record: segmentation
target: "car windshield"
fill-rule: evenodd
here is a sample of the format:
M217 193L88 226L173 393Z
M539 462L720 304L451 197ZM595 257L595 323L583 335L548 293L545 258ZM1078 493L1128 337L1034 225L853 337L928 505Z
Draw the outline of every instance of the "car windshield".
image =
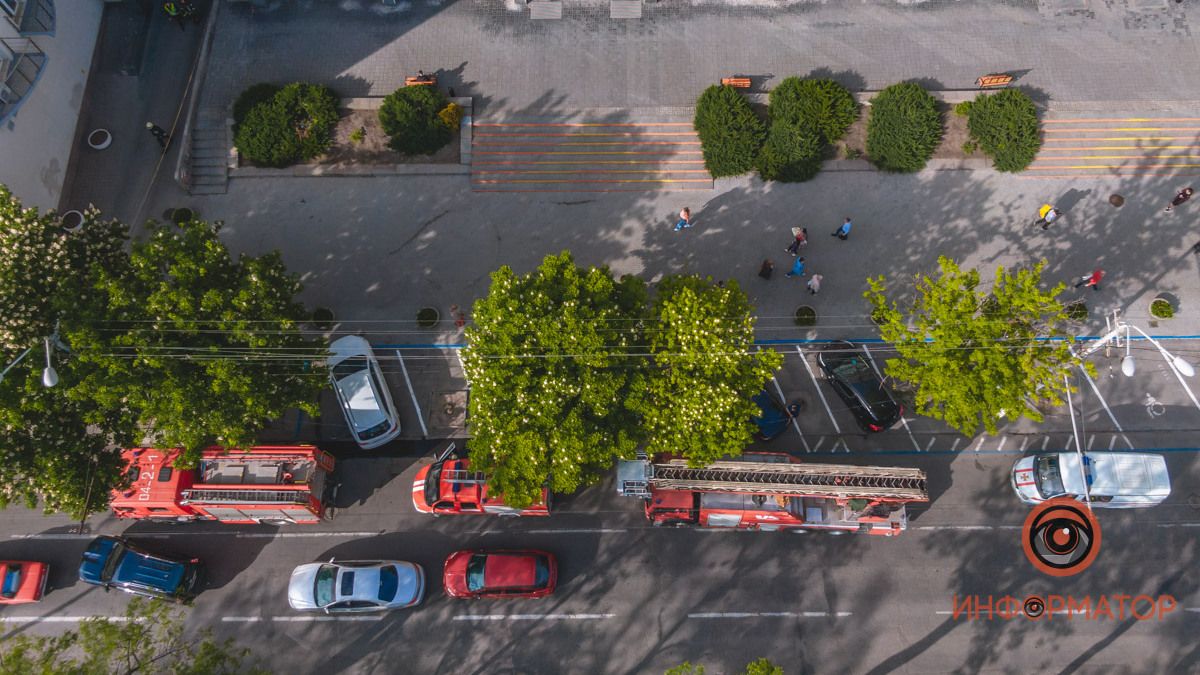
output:
M426 504L431 507L437 502L440 496L440 491L439 487L442 469L444 465L444 461L433 464L426 476L424 488L424 496Z
M353 375L367 369L368 365L366 357L362 356L356 356L345 359L332 368L332 372L335 379L340 380L348 376Z
M101 580L107 582L111 580L123 556L126 551L126 547L120 543L114 543L114 546L105 563L105 565L101 573Z
M14 598L20 585L21 573L21 568L15 565L11 565L6 568L4 573L2 587L0 587L0 596L7 598Z
M1037 459L1037 487L1043 498L1049 498L1066 493L1061 479L1057 456L1044 456Z
M318 570L315 580L314 591L315 604L319 607L327 605L333 601L335 580L337 572L337 568L332 565L322 565Z
M546 560L542 557L536 557L535 566L535 577L534 586L540 588L546 586L549 580L549 567Z
M379 599L385 602L389 602L394 599L398 589L399 581L399 574L394 566L390 565L380 568L379 583Z
M473 555L469 561L467 569L467 589L473 592L481 590L485 587L484 575L486 562L486 555Z

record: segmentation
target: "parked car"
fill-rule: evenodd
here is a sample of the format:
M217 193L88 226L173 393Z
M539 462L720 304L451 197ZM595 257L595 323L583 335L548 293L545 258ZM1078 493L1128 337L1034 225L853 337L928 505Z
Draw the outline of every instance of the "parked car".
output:
M760 415L753 417L752 421L758 429L757 438L762 441L770 441L786 431L791 420L800 412L801 404L797 401L784 406L778 399L765 389L752 398L760 411Z
M327 563L317 562L301 565L295 568L291 575L288 592L288 600L291 607L298 610L321 610L327 613L352 613L390 610L416 606L422 601L425 591L425 577L423 569L417 564L400 561L337 561L332 559Z
M1084 480L1092 507L1123 508L1136 508L1153 506L1162 502L1170 493L1170 482L1165 458L1157 454L1125 452L1085 452L1081 468L1079 454L1075 452L1060 452L1034 455L1020 458L1014 465L1012 471L1012 486L1019 499L1028 504L1037 504L1056 497L1068 497L1084 501Z
M48 565L42 562L26 561L0 561L0 605L10 605L31 603L40 601L44 594L48 578Z
M534 598L547 596L553 592L557 579L557 561L551 553L535 550L464 550L453 553L446 559L444 567L444 589L449 596L459 598L504 598L523 597Z
M79 570L79 579L85 583L100 586L107 590L114 588L132 594L171 600L178 602L189 602L199 591L204 579L204 567L199 559L179 559L149 552L120 537L102 536L93 540L84 553Z
M848 407L863 431L877 432L886 430L894 425L902 418L904 408L893 399L876 371L873 361L866 349L849 342L841 341L818 353L818 362L831 386Z
M330 356L327 362L333 387L350 429L358 445L365 449L376 448L397 437L402 429L385 379L369 343L359 336L345 336L330 344Z

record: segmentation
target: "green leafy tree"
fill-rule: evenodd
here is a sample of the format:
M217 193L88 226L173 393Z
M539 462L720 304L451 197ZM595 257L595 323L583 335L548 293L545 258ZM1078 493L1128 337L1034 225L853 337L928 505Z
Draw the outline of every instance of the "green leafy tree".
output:
M451 141L453 131L458 125L452 114L441 115L449 106L449 100L434 86L410 86L399 88L384 98L378 113L382 128L390 137L389 146L400 153L408 155L432 154Z
M759 412L752 398L782 364L782 356L772 350L753 352L754 320L747 297L733 280L721 287L695 276L668 276L659 283L652 311L657 322L646 338L654 361L640 377L630 406L641 415L647 453L681 454L697 467L728 455L737 457L752 440L754 426L750 419Z
M1041 145L1036 106L1027 94L1017 89L1006 89L993 94L982 94L967 108L969 132L983 150L993 158L993 165L998 171L1014 172L1021 171L1033 161Z
M185 634L182 614L163 601L135 598L130 601L122 622L103 617L84 620L77 630L69 630L59 636L43 637L19 635L6 639L0 657L0 675L28 675L35 672L44 675L235 675L265 675L270 672L259 665L247 648L239 647L232 638L217 641L208 630Z
M159 444L186 449L181 464L187 465L198 456L197 451L207 445L239 446L253 444L257 431L292 407L316 414L315 397L325 383L323 369L312 367L311 360L323 354L319 342L305 338L298 327L308 317L303 307L294 300L301 287L297 277L287 272L278 253L233 258L218 236L220 226L195 220L178 226L150 223L146 240L134 243L125 265L95 269L96 287L107 299L106 305L87 314L81 313L64 330L79 363L79 382L69 391L72 399L94 401L106 410L132 409Z
M867 134L867 153L872 161L883 170L896 172L916 172L924 167L940 143L943 131L941 116L937 101L917 83L906 82L892 85L884 89L871 100Z
M699 137L706 167L712 176L717 177L740 175L753 169L766 136L766 126L757 116L747 100L732 87L728 86L713 85L704 91L697 101L693 125Z
M234 141L237 148L245 157L262 166L281 167L314 158L325 152L332 142L334 129L339 119L337 110L338 96L326 86L299 82L286 85L266 99L270 85L257 85L244 92L237 102L241 107L235 109L235 114L243 112L244 118L237 122Z
M39 502L48 511L61 511L80 518L105 503L108 489L120 481L122 467L116 447L130 442L135 425L126 408L107 410L84 398L71 398L78 360L51 343L53 364L61 379L53 389L42 385L45 342L60 324L103 303L103 297L90 287L89 270L120 265L128 228L115 220L101 221L95 208L86 211L82 229L67 234L53 212L43 214L26 207L0 184L0 316L6 317L0 328L0 358L12 366L0 382L0 507L19 502L33 509Z
M644 283L630 276L617 281L607 268L579 269L568 252L547 257L536 271L520 277L505 265L492 274L489 294L475 303L462 357L471 386L469 427L473 438L469 446L472 468L489 474L489 486L503 495L508 503L520 507L534 502L547 482L553 492L570 492L594 480L618 458L631 456L637 444L637 419L625 406L637 359L628 352L634 348L646 298Z
M845 87L831 79L787 77L770 92L768 111L773 124L778 121L812 127L819 134L822 145L832 143L842 138L859 115L858 105L853 96Z
M1074 337L1058 328L1070 319L1064 306L1056 298L1066 287L1060 283L1048 291L1040 287L1044 261L1031 268L1011 272L999 267L990 290L979 289L980 276L977 270L961 270L954 261L941 256L939 277L919 273L915 280L915 296L903 310L894 298L889 298L885 277L868 279L869 289L865 294L882 337L893 344L900 357L886 360L887 375L914 387L917 412L942 420L966 435L973 435L981 424L989 433L996 433L998 420L1023 416L1041 422L1040 406L1059 406L1069 386L1063 377L1081 361L1072 352Z

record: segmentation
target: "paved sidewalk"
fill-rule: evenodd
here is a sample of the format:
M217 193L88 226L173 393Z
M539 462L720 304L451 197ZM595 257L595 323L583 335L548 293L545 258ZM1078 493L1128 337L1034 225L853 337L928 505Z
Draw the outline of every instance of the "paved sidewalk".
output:
M735 73L752 77L756 90L771 86L785 76L821 72L836 77L853 90L872 90L915 77L932 89L972 89L977 76L1002 70L1019 74L1018 84L1054 101L1147 101L1200 99L1200 79L1193 73L1200 51L1190 23L1198 15L1195 3L1178 4L1164 0L1049 0L1014 2L987 0L900 2L893 0L794 4L667 1L645 5L641 20L611 20L608 2L565 0L562 20L532 21L524 4L501 0L418 0L391 10L374 1L229 3L221 14L201 106L224 110L242 89L258 81L313 80L331 85L343 96L387 95L418 69L438 73L439 83L476 98L476 119L512 112L538 114L598 106L690 106L705 87Z
M718 180L715 192L584 194L473 194L465 176L274 179L234 179L226 196L191 200L207 218L226 220L223 236L235 252L259 253L280 247L288 267L303 276L305 302L334 308L340 319L372 322L342 326L369 330L373 341L388 343L457 342L457 332L433 333L415 328L416 309L431 304L448 316L451 303L466 308L487 291L490 272L504 263L523 273L535 267L546 254L569 249L583 265L608 264L617 274L632 273L653 281L668 273L695 273L739 281L757 307L760 339L871 337L875 335L863 297L866 276L884 274L898 281L935 268L937 256L948 255L966 266L979 266L987 283L995 266L1028 264L1045 257L1047 282L1070 281L1100 265L1107 273L1100 292L1068 287L1064 299L1086 299L1093 313L1084 333L1101 333L1104 313L1116 308L1153 334L1200 334L1200 258L1191 253L1200 206L1190 203L1168 215L1161 211L1178 186L1161 178L1101 177L1038 180L989 172L929 171L912 176L868 172L825 172L809 183L764 185L756 179ZM785 251L794 225L809 227L808 272L825 275L819 296L809 296L802 280L782 277L792 259ZM1161 291L1181 297L1179 316L1156 327L1149 323L1148 302ZM795 328L790 317L799 304L812 304L821 316L815 330ZM1039 204L1055 203L1065 216L1045 231L1032 225ZM696 227L676 233L671 227L681 206L691 206ZM827 235L848 215L854 219L852 235L845 243ZM763 258L776 260L776 276L768 282L756 276ZM1113 192L1128 200L1119 210L1106 201Z

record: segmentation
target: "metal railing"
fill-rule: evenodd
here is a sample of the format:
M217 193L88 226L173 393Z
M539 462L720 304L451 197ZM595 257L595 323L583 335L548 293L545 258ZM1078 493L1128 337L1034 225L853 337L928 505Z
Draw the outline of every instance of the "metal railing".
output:
M33 88L45 65L47 57L31 38L0 38L0 123L7 118L27 96Z
M24 0L24 2L18 2L15 16L10 16L9 20L17 29L21 35L33 34L51 34L55 31L56 19L55 8L53 0Z

